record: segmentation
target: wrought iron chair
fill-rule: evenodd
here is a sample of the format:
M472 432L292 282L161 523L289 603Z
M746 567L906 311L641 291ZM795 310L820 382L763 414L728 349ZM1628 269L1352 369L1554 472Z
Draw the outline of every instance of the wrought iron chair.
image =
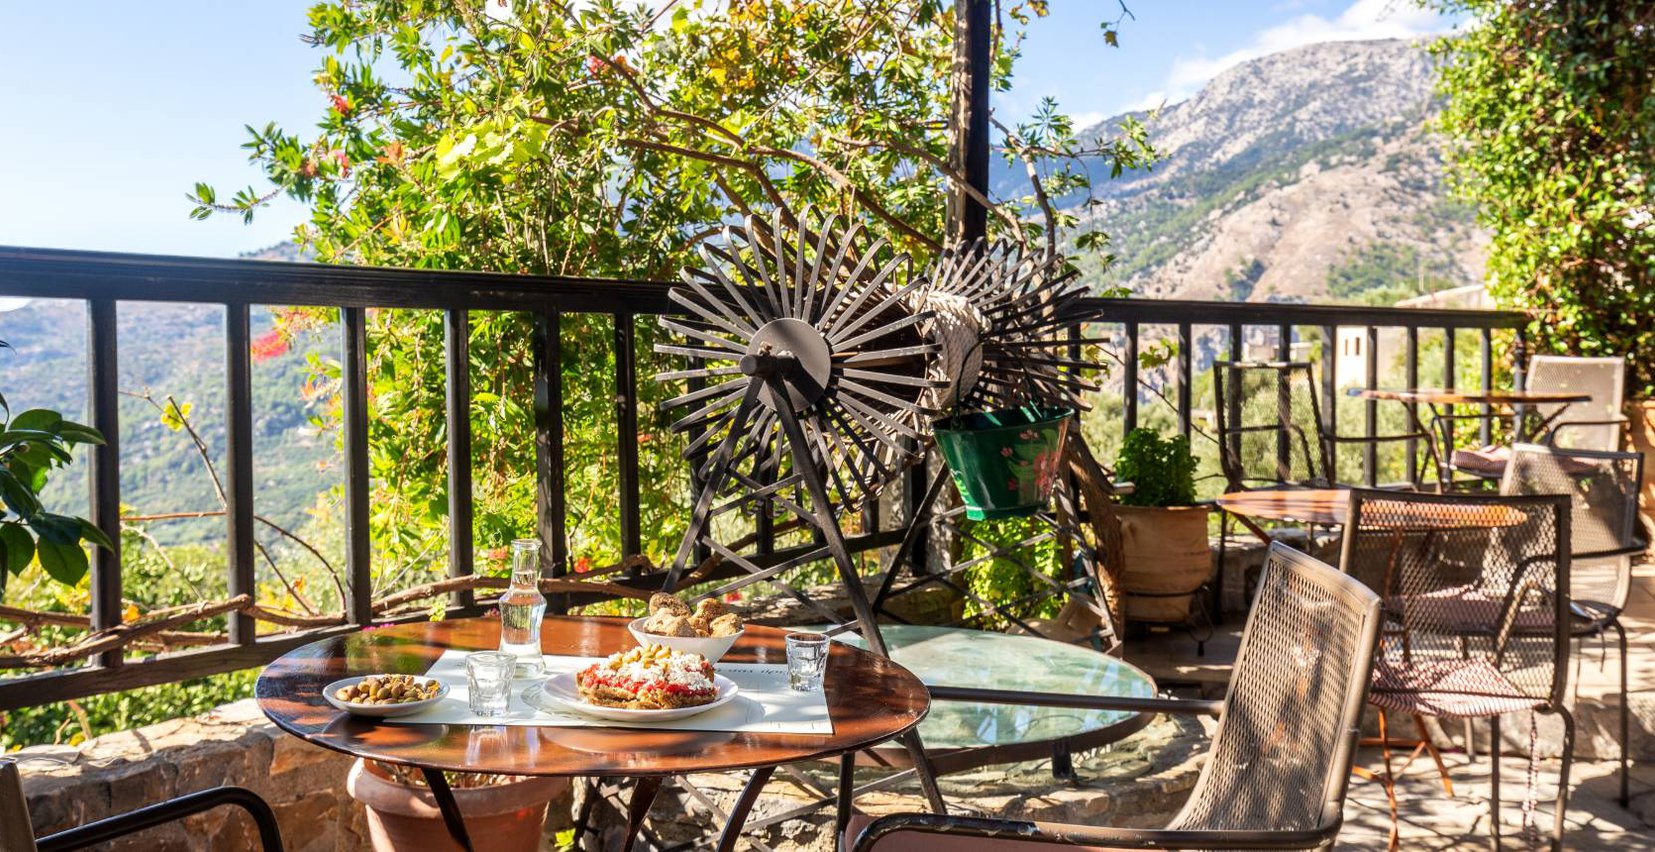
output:
M1567 405L1540 405L1532 407L1541 422L1552 422L1545 443L1576 449L1618 451L1627 419L1621 411L1624 391L1625 359L1621 357L1585 357L1538 355L1531 358L1525 382L1527 389L1533 391L1561 391L1590 393L1592 401ZM1452 451L1451 468L1483 477L1501 477L1510 458L1511 448L1499 446ZM1476 419L1482 415L1465 415L1465 419Z
M1221 469L1229 492L1272 488L1327 488L1336 486L1335 448L1348 443L1373 444L1426 438L1419 432L1369 436L1329 436L1315 387L1312 364L1304 362L1217 362L1213 365L1217 431ZM1235 520L1264 542L1272 539L1255 521L1220 510L1219 568L1223 572Z
M1520 444L1515 446L1500 489L1504 494L1567 494L1571 497L1570 544L1571 635L1578 641L1606 636L1613 629L1620 654L1620 804L1629 806L1628 757L1629 721L1627 639L1620 617L1631 595L1633 559L1648 548L1648 538L1640 533L1638 502L1643 466L1643 454L1546 447Z
M1165 830L1144 830L917 814L890 815L852 826L855 852L896 852L903 849L993 850L1007 852L1051 844L1120 848L1195 848L1302 849L1331 847L1342 824L1343 801L1380 619L1380 600L1372 592L1313 558L1280 544L1273 544L1242 641L1226 698L1221 702L1121 699L969 690L971 700L1137 709L1149 712L1221 712L1209 758L1185 806Z
M1525 710L1559 714L1564 723L1564 751L1555 812L1554 844L1561 846L1575 725L1563 702L1569 653L1570 499L1563 495L1521 495L1428 494L1355 489L1351 496L1342 557L1342 569L1382 595L1386 619L1368 700L1380 709L1380 739L1385 765L1383 779L1393 818L1392 846L1396 843L1395 779L1420 753L1429 753L1441 774L1447 794L1454 795L1446 768L1425 730L1423 719L1490 719L1491 743L1500 743L1500 716ZM1412 716L1421 737L1401 769L1393 769L1386 711ZM1491 775L1491 820L1496 844L1499 839L1500 780L1496 758Z
M33 837L31 823L19 772L14 760L0 760L0 852L60 852L94 846L225 805L240 807L250 815L259 834L262 847L267 852L282 852L283 848L275 816L268 804L252 791L238 787L217 787L193 793L165 802L107 818L37 839Z

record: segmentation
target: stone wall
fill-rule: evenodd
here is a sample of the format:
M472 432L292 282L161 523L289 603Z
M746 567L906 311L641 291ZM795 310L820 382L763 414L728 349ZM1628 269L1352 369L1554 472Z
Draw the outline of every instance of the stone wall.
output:
M262 796L276 811L286 848L292 852L341 852L366 848L363 811L343 790L350 759L287 735L268 722L251 699L230 704L197 718L176 720L96 738L78 747L36 747L17 752L35 835L47 834L207 788L228 785L247 787ZM240 809L220 808L110 844L107 849L155 852L198 852L258 849L257 836L250 819Z

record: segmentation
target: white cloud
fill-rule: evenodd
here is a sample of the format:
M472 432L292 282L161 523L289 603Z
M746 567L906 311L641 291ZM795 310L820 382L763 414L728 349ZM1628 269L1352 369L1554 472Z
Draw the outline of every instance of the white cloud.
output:
M1409 0L1356 0L1333 20L1314 14L1301 15L1259 32L1247 46L1218 57L1182 57L1175 61L1166 81L1164 97L1169 103L1185 99L1218 74L1245 61L1306 45L1325 42L1417 37L1445 32L1452 27L1452 20L1428 9L1421 8Z
M1096 111L1084 111L1074 113L1070 115L1073 127L1077 129L1083 129L1092 127L1100 123L1108 116L1102 112Z
M1126 105L1121 111L1126 112L1146 111L1156 109L1168 103L1169 99L1167 93L1161 90L1156 90L1145 95L1137 101Z

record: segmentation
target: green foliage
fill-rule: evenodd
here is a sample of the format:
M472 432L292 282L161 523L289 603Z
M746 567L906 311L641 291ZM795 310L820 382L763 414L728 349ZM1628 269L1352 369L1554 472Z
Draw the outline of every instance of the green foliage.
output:
M198 715L227 702L252 696L257 671L248 670L90 697L77 700L0 712L0 753L31 745L46 743L78 744L93 737L182 717Z
M954 23L951 5L935 0L740 3L681 2L662 15L643 3L517 4L510 21L487 19L473 2L333 1L311 7L311 41L325 51L314 79L328 105L315 136L304 138L272 125L249 129L248 153L271 182L268 190L243 189L231 202L205 183L194 188L198 218L224 212L251 217L264 202L281 193L309 204L313 215L298 237L323 262L670 280L734 217L784 205L796 210L811 205L851 215L923 261L941 242L951 172L946 165ZM368 317L375 585L378 590L439 575L447 546L441 314L427 311L374 311ZM470 329L478 545L488 551L530 531L534 523L531 318L477 312ZM563 421L571 553L577 564L602 564L620 557L616 480L615 333L610 317L566 313L562 318ZM1076 140L1071 122L1048 101L1029 119L1001 132L1000 149L1037 172L1053 196L1089 189L1082 156L1119 171L1143 163L1150 153L1139 127L1102 140ZM645 380L638 387L644 552L660 560L674 551L688 514L689 480L677 455L684 443L658 405L684 388ZM1011 5L997 42L993 85L1009 86L1023 21L1045 16L1044 3ZM1029 222L1039 197L1002 202L990 222L999 232L1032 240L1074 221ZM682 366L651 352L660 332L641 324L635 339L639 375ZM333 319L330 311L284 313L280 328L291 334ZM317 358L316 382L337 385L338 364ZM337 399L315 416L323 429L339 425Z
M1115 471L1117 478L1134 483L1135 491L1120 498L1125 505L1161 507L1191 505L1195 499L1195 474L1197 463L1191 451L1189 438L1180 435L1165 439L1154 429L1140 427L1127 433L1118 454Z
M1655 5L1640 2L1608 3L1597 0L1432 0L1431 5L1475 18L1476 25L1435 45L1443 59L1438 86L1447 101L1439 126L1452 140L1451 157L1460 191L1479 205L1479 221L1492 232L1488 269L1490 292L1504 304L1532 312L1531 337L1544 348L1581 355L1622 355L1628 358L1629 391L1643 395L1655 393L1655 230L1649 183L1655 160Z
M104 533L85 519L49 512L40 499L51 472L72 463L71 446L82 444L104 444L104 437L95 429L65 419L56 411L36 408L13 414L4 397L0 395L0 593L4 592L10 577L20 575L36 560L46 574L59 583L74 586L88 571L88 559L81 542L107 548L112 546ZM0 348L11 348L2 341Z

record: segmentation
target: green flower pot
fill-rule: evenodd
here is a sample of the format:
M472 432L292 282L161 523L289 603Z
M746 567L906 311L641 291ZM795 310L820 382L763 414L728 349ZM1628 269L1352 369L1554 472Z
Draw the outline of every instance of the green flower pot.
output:
M1031 515L1048 505L1054 485L1062 469L1061 449L1075 412L1068 408L1031 406L960 415L935 422L935 437L964 501L967 517L974 520L995 519Z

